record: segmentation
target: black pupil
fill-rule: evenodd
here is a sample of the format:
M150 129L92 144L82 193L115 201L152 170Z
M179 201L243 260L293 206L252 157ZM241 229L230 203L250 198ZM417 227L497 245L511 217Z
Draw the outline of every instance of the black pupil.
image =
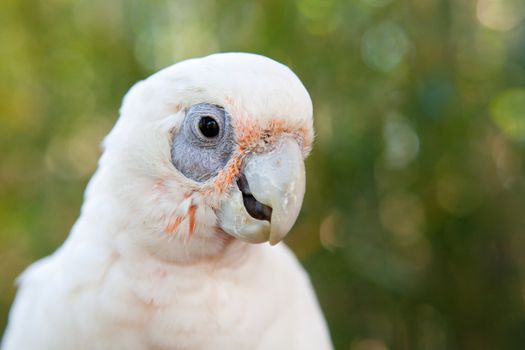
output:
M211 117L207 116L200 118L199 125L199 129L204 136L209 138L216 137L219 133L219 126L216 120Z

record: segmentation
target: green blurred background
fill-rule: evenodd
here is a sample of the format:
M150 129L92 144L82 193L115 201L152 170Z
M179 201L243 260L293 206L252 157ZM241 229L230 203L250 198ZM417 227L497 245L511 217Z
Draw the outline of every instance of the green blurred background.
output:
M62 243L79 212L83 189L96 167L100 142L115 121L122 97L133 83L178 60L220 51L248 51L263 54L288 64L302 79L314 101L317 138L312 155L307 162L308 186L303 212L287 241L310 272L337 349L366 350L421 349L525 349L525 0L374 0L218 1L42 0L38 1L2 0L0 4L0 324L3 330L14 293L13 280L29 263L54 251Z

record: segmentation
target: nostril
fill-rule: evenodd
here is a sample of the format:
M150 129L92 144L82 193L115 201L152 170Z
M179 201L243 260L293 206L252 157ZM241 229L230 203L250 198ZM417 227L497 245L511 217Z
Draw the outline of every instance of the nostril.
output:
M238 187L242 194L243 199L243 203L249 215L256 219L261 220L266 220L271 223L272 208L256 200L254 196L250 193L249 185L244 175L242 173L237 181Z

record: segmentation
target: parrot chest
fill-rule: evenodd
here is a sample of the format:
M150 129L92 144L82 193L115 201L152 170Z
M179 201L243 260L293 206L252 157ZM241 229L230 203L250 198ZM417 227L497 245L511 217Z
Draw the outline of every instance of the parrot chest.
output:
M115 264L108 273L101 293L96 296L98 306L92 310L95 327L98 339L113 339L109 342L130 349L200 349L233 348L253 348L253 342L277 324L279 301L278 285L275 280L276 272L270 273L266 270L252 271L259 263L251 262L237 269L226 269L203 266L193 268L169 266L159 262L149 262L134 266L124 262Z

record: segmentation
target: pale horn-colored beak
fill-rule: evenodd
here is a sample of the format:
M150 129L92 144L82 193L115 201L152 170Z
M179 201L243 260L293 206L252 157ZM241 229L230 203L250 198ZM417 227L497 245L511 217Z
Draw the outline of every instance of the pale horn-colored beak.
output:
M273 245L281 241L291 229L297 218L301 208L305 190L305 172L302 152L296 140L290 137L285 137L279 141L275 148L268 152L250 155L243 163L242 174L237 186L233 187L228 197L222 202L219 214L219 224L222 229L236 238L252 243L257 243L268 241Z

